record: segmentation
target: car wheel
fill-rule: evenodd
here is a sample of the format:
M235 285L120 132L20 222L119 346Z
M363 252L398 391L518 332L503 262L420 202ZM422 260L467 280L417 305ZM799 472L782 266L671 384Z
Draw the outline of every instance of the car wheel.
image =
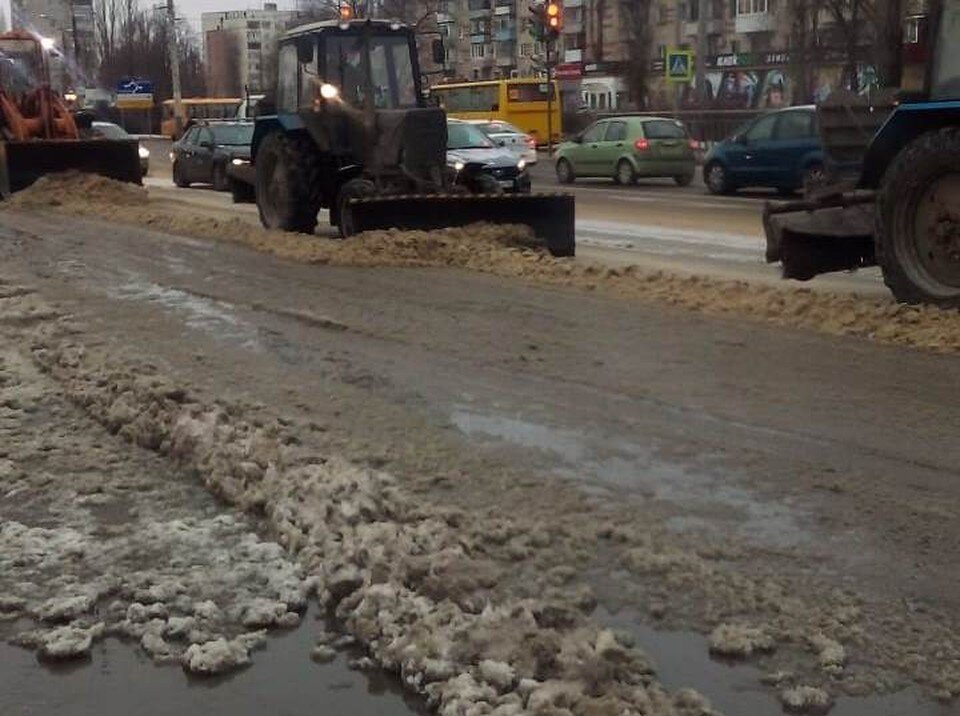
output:
M620 185L631 185L636 183L637 179L636 171L631 163L626 159L621 159L618 164L614 177L614 181Z
M220 192L226 192L230 188L225 166L222 164L218 164L214 166L212 176L212 185L214 190Z
M811 164L803 173L802 180L802 188L805 195L820 188L826 184L827 180L825 169L823 165L819 163Z
M571 164L566 158L560 158L556 165L556 173L558 181L562 184L572 184L575 180L575 173Z
M172 168L172 175L174 184L179 188L187 188L190 186L190 182L185 179L182 168L179 162L175 161Z
M721 195L730 193L731 189L725 168L719 162L714 162L706 166L704 171L706 184L708 189L712 194Z

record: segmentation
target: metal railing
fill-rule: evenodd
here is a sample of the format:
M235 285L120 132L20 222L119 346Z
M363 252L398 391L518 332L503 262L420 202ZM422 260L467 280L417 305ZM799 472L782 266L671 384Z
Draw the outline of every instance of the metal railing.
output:
M655 117L667 117L682 121L691 137L701 142L712 143L720 141L733 135L738 129L764 112L763 110L668 110L633 112L629 111L614 111L583 110L564 113L564 132L571 135L581 131L594 121L599 119L625 115Z

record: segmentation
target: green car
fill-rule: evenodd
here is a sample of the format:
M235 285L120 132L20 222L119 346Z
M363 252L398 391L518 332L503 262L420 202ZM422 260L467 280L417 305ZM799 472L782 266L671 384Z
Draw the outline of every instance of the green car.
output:
M598 120L571 141L562 143L556 153L556 169L558 180L566 184L572 183L577 177L611 177L617 184L634 184L639 177L672 177L680 187L692 183L696 167L695 150L698 143L690 139L682 122L669 118L626 116Z

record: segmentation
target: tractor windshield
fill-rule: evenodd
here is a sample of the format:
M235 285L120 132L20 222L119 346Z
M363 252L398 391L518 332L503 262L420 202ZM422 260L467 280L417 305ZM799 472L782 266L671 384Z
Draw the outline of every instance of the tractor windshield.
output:
M368 48L374 106L378 109L412 108L417 105L416 87L409 41L405 35L370 35ZM358 108L364 105L365 89L363 59L365 38L358 34L345 34L328 38L326 44L326 81L338 87L343 100Z
M960 99L960 44L957 40L960 35L960 0L946 0L943 5L933 60L931 94L933 99Z
M30 91L44 84L43 75L42 56L37 42L30 40L6 40L0 41L0 86L7 92L14 95L20 95Z

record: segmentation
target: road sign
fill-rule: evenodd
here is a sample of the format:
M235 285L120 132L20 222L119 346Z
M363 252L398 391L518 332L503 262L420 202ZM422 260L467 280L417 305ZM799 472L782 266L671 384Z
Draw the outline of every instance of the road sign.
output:
M117 84L116 93L119 95L153 95L153 85L151 81L139 79L126 79L121 81Z
M669 49L666 54L665 70L667 80L671 82L691 82L693 78L694 68L694 53L690 51L682 50Z

